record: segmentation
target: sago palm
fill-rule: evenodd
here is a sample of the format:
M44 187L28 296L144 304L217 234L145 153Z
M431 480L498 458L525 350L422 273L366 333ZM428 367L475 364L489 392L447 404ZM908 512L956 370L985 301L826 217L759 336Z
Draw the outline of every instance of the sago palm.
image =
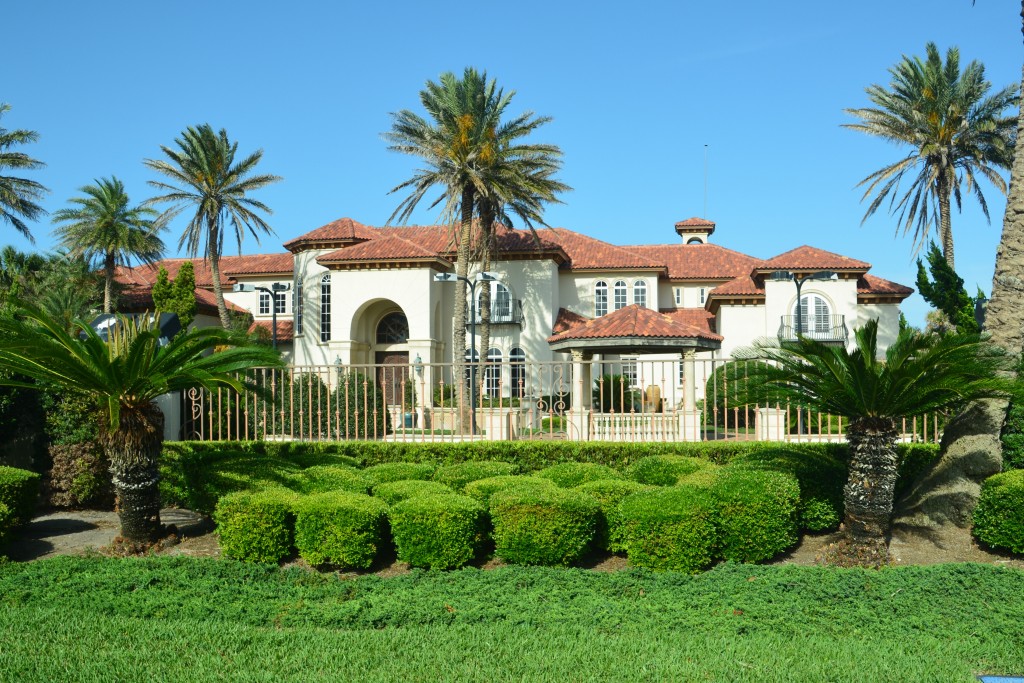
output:
M120 316L108 343L83 322L71 333L36 307L24 303L10 315L0 316L0 366L19 380L0 374L0 383L11 386L34 387L24 377L52 387L85 394L96 400L102 445L107 455L117 496L122 537L137 543L155 539L161 532L158 464L163 441L164 418L154 399L166 393L196 387L242 389L246 387L235 375L253 366L280 366L279 354L266 347L249 345L248 340L215 327L183 332L162 347L159 328L148 315L139 320Z
M188 209L195 209L179 242L179 249L184 245L192 258L201 253L209 262L220 320L224 329L230 329L231 323L224 300L219 269L219 259L223 253L224 239L229 227L234 231L240 253L246 230L259 242L260 233L275 234L258 212L273 213L269 207L250 196L254 191L281 180L279 176L253 173L263 154L260 149L236 162L238 143L229 140L226 130L216 131L208 124L188 128L175 142L176 149L160 146L167 159L145 159L145 165L168 179L151 181L150 185L166 193L148 200L147 204L170 204L162 218L169 220Z
M854 547L881 543L890 528L897 471L898 424L902 418L959 406L977 399L1010 396L1019 391L1016 384L1000 375L1009 367L1006 355L976 335L931 335L903 329L881 359L877 351L878 320L872 320L855 332L855 349L826 345L806 337L782 347L767 341L737 352L736 358L769 362L750 363L748 373L730 389L738 403L769 405L791 402L850 419L847 435L850 449L849 474L844 492L846 537Z
M955 46L949 49L944 63L935 43L927 43L925 59L904 56L901 62L890 69L891 81L888 88L875 84L865 90L874 107L845 110L861 121L844 126L911 148L905 157L871 174L859 184L867 186L863 198L875 195L865 215L865 221L888 199L891 211L898 212L904 234L913 231L915 251L924 245L933 226L937 228L945 257L951 267L955 264L951 220L951 201L961 208L962 194L974 195L987 218L988 206L978 181L983 177L1005 195L1007 186L999 171L1010 168L1015 141L1015 118L1004 115L1004 111L1015 104L1018 93L1017 85L1008 86L991 95L982 63L973 60L960 72L959 51ZM906 177L909 184L904 190L900 186Z
M34 142L38 139L38 133L30 130L10 130L0 127L0 218L9 223L25 237L34 242L32 235L24 220L35 220L47 212L37 203L48 191L44 186L35 181L19 177L2 175L7 168L22 171L42 168L45 164L22 152L11 151L14 146ZM11 108L8 104L0 103L0 118Z
M74 208L61 209L53 214L53 222L60 226L53 232L72 257L82 257L88 261L99 260L102 264L105 279L103 311L109 314L113 309L114 276L118 265L130 266L133 259L149 265L162 257L165 247L157 232L163 229L162 223L156 219L158 212L151 208L131 205L123 184L116 176L79 188L85 196L69 199Z

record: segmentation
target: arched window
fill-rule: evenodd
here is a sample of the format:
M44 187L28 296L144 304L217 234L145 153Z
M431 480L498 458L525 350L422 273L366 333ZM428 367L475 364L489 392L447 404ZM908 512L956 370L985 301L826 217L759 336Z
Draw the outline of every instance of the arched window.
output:
M813 338L817 335L828 335L831 329L830 308L827 300L817 294L809 294L801 297L799 308L800 326L799 333ZM794 305L793 315L797 317L798 311ZM793 325L796 326L796 320Z
M699 244L703 244L704 242L701 238L697 237L692 237L688 239L687 244L690 245Z
M296 277L293 293L294 297L293 308L295 335L302 335L302 326L303 320L302 316L303 302L303 283L301 277Z
M617 280L614 285L614 293L613 310L619 310L627 305L627 287L626 282L622 280Z
M608 284L604 281L597 281L595 284L595 317L600 317L607 314L608 310Z
M641 280L636 280L633 285L633 303L645 307L647 306L647 286L645 281Z
M501 388L501 370L502 354L500 349L494 348L488 349L487 362L484 368L484 395L492 398L500 396Z
M515 398L523 398L526 394L526 356L523 350L518 347L513 347L510 351L509 357L510 365L510 374L511 396Z
M409 334L409 328L407 319L404 313L398 312L394 312L385 316L378 324L376 334L376 340L377 344L402 344L407 343Z
M331 337L331 277L330 273L325 273L321 280L320 303L320 338L322 342L330 341Z

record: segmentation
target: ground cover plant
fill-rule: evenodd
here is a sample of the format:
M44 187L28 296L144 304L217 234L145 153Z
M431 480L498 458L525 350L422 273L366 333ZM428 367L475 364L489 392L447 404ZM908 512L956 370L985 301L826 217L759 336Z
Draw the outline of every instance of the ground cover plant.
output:
M894 568L878 571L725 564L699 576L634 570L609 574L575 570L511 567L491 571L421 572L385 579L370 575L358 578L221 561L180 558L109 559L64 557L32 563L0 565L0 677L20 681L173 680L177 681L238 680L485 681L644 681L655 680L901 682L909 680L972 681L977 673L1012 673L1024 670L1023 576L1020 571L977 564Z

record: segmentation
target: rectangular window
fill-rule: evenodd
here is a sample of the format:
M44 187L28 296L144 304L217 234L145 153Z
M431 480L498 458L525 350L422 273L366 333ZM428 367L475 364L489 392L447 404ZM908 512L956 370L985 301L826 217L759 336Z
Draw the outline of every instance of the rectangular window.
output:
M706 301L707 289L703 287L701 287L699 291L700 293L700 305L704 305Z
M330 273L324 275L321 282L320 311L320 334L321 342L326 342L331 340L331 286Z
M275 312L278 314L282 314L286 313L286 292L275 292Z
M683 301L682 292L682 288L675 288L674 292L675 296L675 303L677 307L682 305Z
M620 356L622 374L626 380L627 388L634 388L638 386L637 365L637 358L634 357Z
M302 282L301 278L296 278L296 283L294 291L293 309L295 324L295 335L302 335L302 325L303 321L302 316L303 309L302 292Z
M270 297L268 293L261 291L259 293L259 315L270 315Z

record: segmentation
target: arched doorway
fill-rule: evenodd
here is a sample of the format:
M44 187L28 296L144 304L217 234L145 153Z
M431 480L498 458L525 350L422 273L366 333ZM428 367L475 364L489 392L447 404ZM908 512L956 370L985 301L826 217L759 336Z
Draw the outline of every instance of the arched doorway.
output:
M385 403L389 405L406 405L412 402L409 368L410 361L408 348L409 326L406 315L401 311L393 311L382 316L377 323L374 336L374 359L378 384L384 393Z

